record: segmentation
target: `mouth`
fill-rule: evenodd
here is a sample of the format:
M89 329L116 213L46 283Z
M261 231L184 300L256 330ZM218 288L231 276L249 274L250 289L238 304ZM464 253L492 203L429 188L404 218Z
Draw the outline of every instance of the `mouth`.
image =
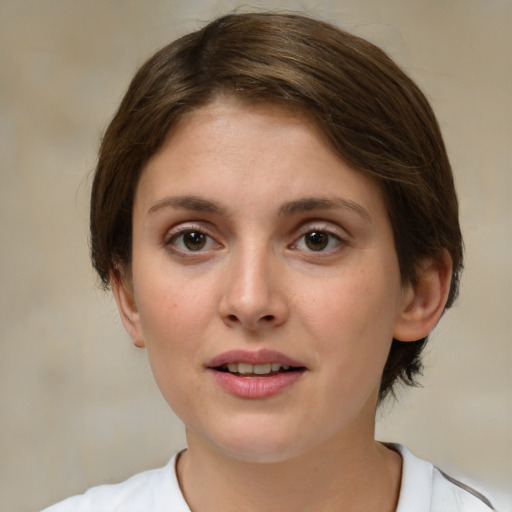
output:
M302 380L307 368L304 364L281 353L273 350L262 349L257 351L239 350L233 350L220 354L209 361L206 367L211 373L216 383L229 394L238 398L255 400L268 398L279 395L286 390Z
M207 364L207 368L217 372L235 376L246 377L268 377L296 372L304 372L307 368L301 362L291 358L279 352L265 349L256 351L238 350L229 351L215 357Z
M219 372L228 373L236 376L251 377L270 377L286 373L304 371L306 368L299 366L293 366L276 362L253 364L241 362L232 362L213 367L212 369Z

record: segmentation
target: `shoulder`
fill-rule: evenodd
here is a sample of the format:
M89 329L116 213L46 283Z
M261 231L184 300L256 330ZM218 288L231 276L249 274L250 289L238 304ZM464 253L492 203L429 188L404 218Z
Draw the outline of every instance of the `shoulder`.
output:
M400 452L403 462L401 490L397 512L446 512L491 512L495 510L488 498L471 487L453 478L442 471L429 462L418 458L413 455L405 448L399 445L392 445L394 449Z
M461 506L460 510L464 510L479 512L489 512L495 510L489 498L470 486L446 474L438 468L435 468L434 489L433 496L437 498L438 507L441 511L445 502L457 504Z
M159 512L173 510L173 512L190 512L181 493L177 479L175 468L177 454L172 457L167 465L162 468L146 471L135 475L121 483L101 485L91 488L81 495L73 496L42 511L43 512L107 512L139 512L144 509Z

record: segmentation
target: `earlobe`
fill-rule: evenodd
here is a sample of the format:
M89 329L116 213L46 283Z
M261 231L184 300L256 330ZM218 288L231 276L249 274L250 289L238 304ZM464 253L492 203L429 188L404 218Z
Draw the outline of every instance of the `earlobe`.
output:
M133 289L131 283L121 271L111 272L110 279L110 283L118 308L123 325L132 339L135 346L142 348L145 346L141 330L139 313L134 296Z
M429 259L421 266L416 283L408 285L404 288L401 306L394 330L394 338L400 341L415 341L423 338L429 334L442 316L449 295L452 269L452 259L446 251L441 259L433 261Z

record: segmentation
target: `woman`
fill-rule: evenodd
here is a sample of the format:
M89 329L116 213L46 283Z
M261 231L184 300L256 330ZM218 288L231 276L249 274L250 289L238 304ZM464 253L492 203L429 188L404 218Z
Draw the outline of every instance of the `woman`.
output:
M98 487L51 507L49 511L260 511L492 511L489 500L397 445L384 445L373 439L376 407L401 382L412 386L421 367L421 352L432 329L456 297L462 262L462 243L452 174L437 122L422 92L383 52L371 44L327 24L300 16L269 14L242 14L223 17L163 48L138 71L103 139L90 202L92 259L105 287L112 287L124 325L137 347L146 347L155 378L164 397L186 426L187 449L174 456L165 468L141 473L120 484Z

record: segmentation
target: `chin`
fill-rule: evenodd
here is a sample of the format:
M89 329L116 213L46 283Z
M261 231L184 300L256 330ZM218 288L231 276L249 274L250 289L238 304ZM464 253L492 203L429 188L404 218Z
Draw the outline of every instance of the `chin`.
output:
M304 442L300 443L297 438L293 435L293 429L280 429L275 425L265 428L259 428L253 424L248 429L246 424L244 428L227 430L215 438L203 439L216 449L231 458L249 463L264 464L281 463L297 457L308 449L304 446Z

